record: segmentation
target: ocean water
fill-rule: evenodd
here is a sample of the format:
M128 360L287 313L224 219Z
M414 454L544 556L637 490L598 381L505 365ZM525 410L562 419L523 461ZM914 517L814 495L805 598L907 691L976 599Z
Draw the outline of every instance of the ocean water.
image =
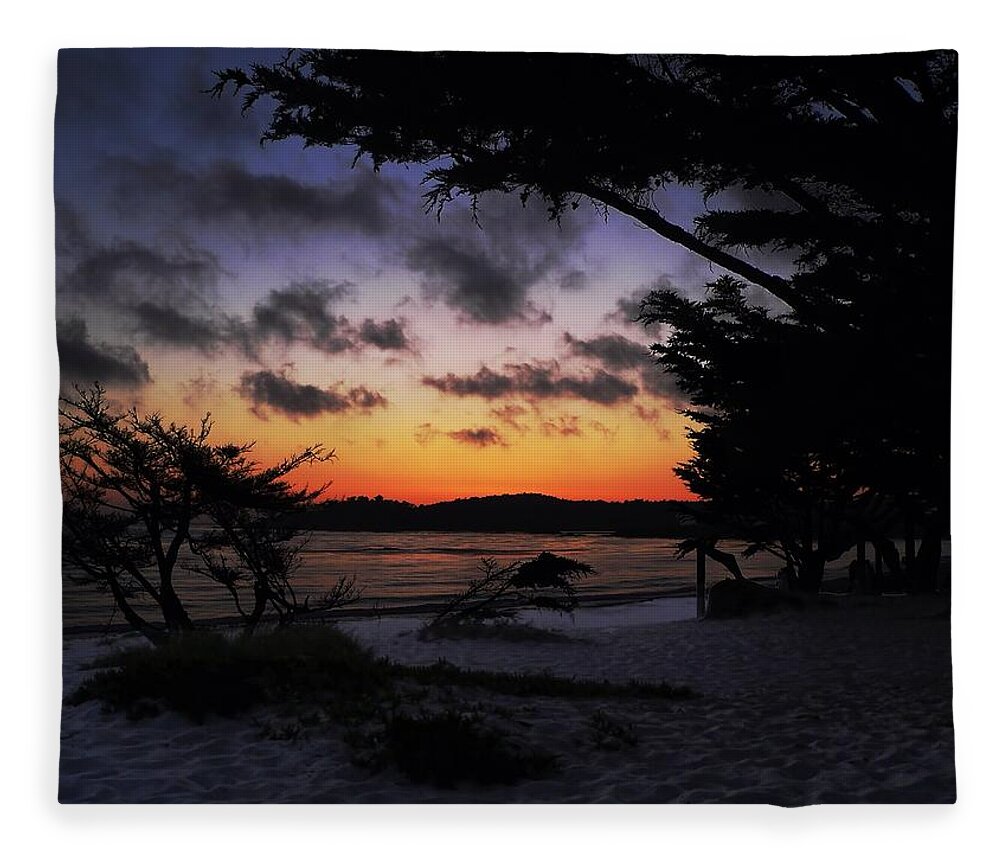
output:
M597 533L537 535L519 533L365 532L314 532L309 535L294 582L299 598L328 591L341 576L354 577L363 594L357 608L370 609L416 606L436 602L462 591L467 583L478 576L478 561L493 557L502 565L531 558L544 550L591 564L596 573L578 584L582 600L693 594L695 583L695 557L676 558L677 540L626 538ZM219 585L182 568L175 575L176 588L194 618L214 618L236 614ZM63 617L66 628L104 624L122 619L113 615L111 597L67 582L64 589ZM781 565L772 555L762 553L740 562L745 575L752 577L772 577ZM846 574L852 553L827 566L827 576L832 579ZM707 576L709 585L727 575L722 567L708 559ZM719 547L739 555L741 544L723 541Z

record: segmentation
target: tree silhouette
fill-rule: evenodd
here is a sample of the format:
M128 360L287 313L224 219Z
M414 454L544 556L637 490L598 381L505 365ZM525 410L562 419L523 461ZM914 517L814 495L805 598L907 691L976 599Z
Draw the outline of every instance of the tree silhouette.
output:
M481 577L470 582L466 590L447 603L429 623L431 628L501 618L510 618L517 610L527 608L546 609L561 612L571 612L578 604L576 581L595 574L593 568L587 564L543 551L536 558L501 566L492 558L482 559L479 566Z
M826 100L836 117L812 107L803 122L829 134L831 145L848 133L859 147L849 155L814 153L813 195L825 204L823 218L808 210L790 213L755 208L705 214L696 220L696 234L728 248L780 251L795 257L789 284L797 299L785 314L762 315L747 304L747 283L725 277L709 287L709 301L699 305L660 291L647 297L640 318L672 327L672 341L652 348L665 369L674 373L692 401L694 459L677 470L691 488L758 532L750 548L777 547L803 588L818 589L825 562L840 555L854 540L871 540L890 555L886 529L893 524L879 500L889 499L902 519L907 537L905 571L911 589L931 588L948 526L951 252L956 110L953 54L865 58L854 81L837 83L838 98ZM780 105L790 87L787 77L754 79L755 96ZM919 555L914 552L913 533L918 520L924 533ZM814 76L809 81L818 97L824 92ZM763 523L770 523L770 537L760 538ZM785 123L789 135L803 120ZM732 81L719 77L725 93Z
M325 489L295 489L286 479L299 467L330 458L319 445L307 448L267 469L250 458L252 444L213 444L210 440L212 425L207 415L196 428L166 422L160 414L140 416L135 409L117 413L108 402L103 388L98 385L61 399L60 446L63 501L63 554L68 577L110 593L117 608L132 627L154 642L196 626L176 590L175 575L187 551L201 564L183 564L226 586L251 629L269 607L285 619L300 608L288 581L298 558L294 532L281 527L277 517L311 502ZM252 591L252 607L245 611L238 595L243 588ZM142 602L155 604L160 621L145 616ZM352 594L343 583L335 596L344 599Z
M705 308L663 290L649 297L642 318L668 324L672 339L657 350L662 366L677 377L703 427L694 431L695 458L680 471L691 488L726 509L798 532L798 549L774 531L768 541L790 548L805 587L819 587L823 562L843 541L831 542L832 516L848 517L857 538L876 526L861 520L874 495L889 500L903 514L908 537L919 520L924 534L919 557L908 538L907 570L914 585L927 585L948 528L951 277L957 108L957 55L948 51L844 57L631 56L291 51L281 63L220 71L214 93L235 88L247 109L263 99L271 111L264 141L299 137L308 146L349 146L378 167L386 163L425 164L428 209L491 191L544 199L554 219L588 201L602 210L614 209L730 273L711 286ZM666 220L655 204L674 185L698 186L708 198L726 191L741 204L697 217L693 228Z
M866 517L869 491L851 462L857 444L848 434L854 427L853 412L843 404L856 405L854 376L843 373L840 339L823 331L769 313L747 301L743 283L725 275L709 287L706 300L698 302L664 291L652 294L643 306L642 319L669 320L675 331L669 341L652 347L658 361L677 378L691 402L685 413L694 423L690 434L694 456L675 470L688 486L711 505L691 512L701 517L701 533L681 547L682 551L699 548L715 552L714 542L718 537L744 538L749 553L767 549L794 573L794 584L809 591L819 589L825 564L858 542L858 522L863 519L870 529L885 526L884 518ZM735 574L734 559L720 559Z

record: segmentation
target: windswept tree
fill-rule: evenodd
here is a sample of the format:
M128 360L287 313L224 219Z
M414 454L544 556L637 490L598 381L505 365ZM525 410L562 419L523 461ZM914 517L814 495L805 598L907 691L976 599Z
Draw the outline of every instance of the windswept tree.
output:
M209 439L213 427L207 415L196 428L170 423L158 414L140 416L134 408L125 412L114 410L100 385L61 399L60 445L63 500L63 553L66 573L72 580L107 591L129 625L154 642L196 626L177 591L176 574L183 565L210 577L227 589L251 627L270 608L286 619L301 607L288 579L296 567L297 550L292 531L281 526L279 517L314 500L326 488L298 489L287 480L298 468L331 458L320 446L311 446L268 468L251 459L252 444L215 444ZM240 590L251 593L246 608L240 598ZM334 597L349 597L343 590Z
M653 294L642 315L647 322L665 323L674 341L688 343L712 335L695 348L697 368L668 343L658 354L708 423L694 433L695 459L681 470L692 489L733 508L741 500L779 510L790 487L816 523L845 499L874 494L890 500L906 521L908 536L921 523L923 567L930 571L948 527L951 276L957 109L957 57L952 51L843 57L630 56L428 53L291 51L281 63L220 71L215 92L236 89L248 109L260 101L271 111L263 141L299 138L308 146L348 146L374 163L424 164L427 206L435 211L457 198L496 192L543 198L553 219L587 202L604 212L615 210L729 273L709 291L720 299L701 312L672 293ZM679 186L697 186L707 197L742 202L703 213L691 226L664 218L657 203ZM720 391L710 379L728 368L737 349L760 364L752 389ZM804 579L814 588L823 575L817 550L809 525L801 533L813 556ZM739 456L740 488L726 481L723 460ZM743 319L729 326L729 311L742 302ZM907 554L911 574L918 570L911 537Z
M535 558L502 566L493 558L482 559L479 566L480 577L470 582L466 590L449 601L429 623L430 628L498 619L509 619L519 610L527 608L550 610L564 613L573 611L578 605L577 582L596 573L592 567L584 563L548 552L542 552Z
M230 596L247 632L252 632L269 613L280 624L287 624L303 613L346 605L359 599L360 593L354 577L340 577L334 587L321 595L307 595L300 601L292 578L301 565L301 552L306 544L301 532L289 524L289 513L302 504L261 507L247 506L246 502L231 498L211 502L206 513L212 527L190 539L190 548L197 561L186 566L188 570L203 575L222 586Z

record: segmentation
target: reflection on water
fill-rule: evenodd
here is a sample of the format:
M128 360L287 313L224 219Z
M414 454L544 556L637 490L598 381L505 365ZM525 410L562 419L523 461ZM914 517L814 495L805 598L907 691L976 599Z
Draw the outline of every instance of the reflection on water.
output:
M460 591L476 574L480 558L494 557L502 564L530 558L546 550L590 564L598 573L580 584L580 593L585 597L671 593L694 588L694 558L676 559L676 540L623 538L595 533L554 535L418 532L387 533L357 532L313 532L302 554L302 566L295 577L296 591L302 596L326 591L342 576L356 576L363 593L362 607L416 605ZM176 571L177 590L196 618L233 615L232 605L221 596L219 586L186 570ZM111 597L67 584L64 596L64 622L67 627L106 623L110 617ZM772 576L781 564L766 552L740 562L747 576ZM827 566L830 577L846 574L851 557L847 556ZM726 576L722 568L708 561L709 584ZM721 547L737 554L743 546L734 542L720 542Z

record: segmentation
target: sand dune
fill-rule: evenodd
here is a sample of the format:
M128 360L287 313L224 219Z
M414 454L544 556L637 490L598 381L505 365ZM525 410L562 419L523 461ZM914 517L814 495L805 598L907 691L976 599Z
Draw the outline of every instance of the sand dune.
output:
M749 802L794 805L822 802L952 802L955 796L948 607L938 599L885 598L769 617L710 623L675 619L690 612L690 601L657 601L629 606L580 609L572 619L525 618L528 623L554 628L566 636L562 641L424 640L417 636L424 619L405 617L344 621L341 626L376 652L403 663L424 664L444 659L463 667L550 673L561 676L616 680L637 679L690 685L703 695L690 700L563 700L543 697L519 698L468 690L454 691L458 706L500 713L525 741L557 752L561 766L552 776L508 786L443 789L413 784L394 770L372 772L351 764L351 751L334 727L317 727L292 740L266 739L269 714L260 711L239 720L214 718L199 726L170 713L132 722L93 703L64 708L60 800L70 802ZM74 690L97 655L124 640L70 639L65 646L64 685ZM594 740L596 715L629 729L636 743L613 749Z

